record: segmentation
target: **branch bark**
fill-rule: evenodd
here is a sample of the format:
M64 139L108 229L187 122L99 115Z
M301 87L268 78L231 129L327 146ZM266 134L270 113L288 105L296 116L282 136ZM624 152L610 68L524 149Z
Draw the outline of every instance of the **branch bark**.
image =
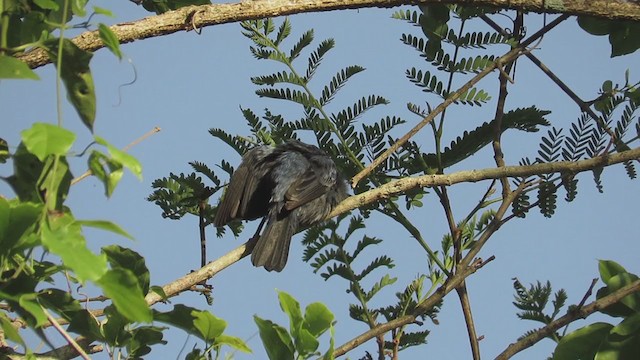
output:
M571 311L566 315L554 321L542 328L515 343L510 344L502 353L495 358L497 360L505 360L510 358L514 355L523 350L532 346L536 343L557 330L578 319L584 318L593 313L609 306L619 301L627 295L640 291L640 279L608 295L574 311Z
M180 31L188 31L216 25L254 19L302 13L365 8L388 8L403 5L423 5L449 3L456 3L472 6L488 6L534 12L561 13L573 15L586 15L615 20L629 20L640 21L640 2L619 0L566 0L560 1L538 0L348 0L298 0L288 1L276 0L272 1L262 0L258 1L243 1L238 3L191 6L130 22L113 25L111 29L123 44L143 39L167 35ZM97 30L85 32L72 40L83 50L94 51L104 47ZM50 63L50 59L42 49L35 49L18 57L33 69Z

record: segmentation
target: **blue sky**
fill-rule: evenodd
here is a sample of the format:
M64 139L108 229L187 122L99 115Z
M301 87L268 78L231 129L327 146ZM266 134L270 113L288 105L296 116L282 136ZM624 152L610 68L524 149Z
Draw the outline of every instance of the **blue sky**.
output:
M189 161L217 163L224 158L236 165L240 158L208 134L208 129L215 126L240 135L249 134L239 109L249 107L260 115L266 106L277 112L298 114L299 109L283 103L258 98L249 78L281 69L252 58L238 23L205 28L201 34L183 32L121 46L129 61L120 62L106 50L97 51L91 64L99 101L95 132L121 148L158 125L163 130L130 150L143 163L143 182L127 173L112 198L104 199L102 187L94 178L87 179L72 188L68 202L78 219L107 219L118 223L135 237L134 243L99 231L87 231L88 242L96 249L115 242L131 248L145 256L155 285L163 285L199 266L198 220L192 216L179 221L162 220L159 207L144 200L151 192L151 182L170 173L190 172ZM570 303L578 303L597 274L597 259L615 259L633 273L640 273L636 206L640 199L636 182L628 180L621 165L604 171L605 194L598 194L588 173L580 176L579 196L571 205L560 200L556 215L548 220L534 210L526 219L510 222L495 234L480 254L484 258L495 255L496 259L467 280L468 288L484 358L493 357L535 324L516 319L511 278L517 277L524 283L550 280L556 289L566 288ZM393 9L366 9L292 16L293 40L309 28L315 28L316 43L330 36L336 40L336 48L327 55L313 88L319 90L339 68L356 63L368 69L348 83L331 110L335 111L366 94L386 96L392 103L368 114L362 121L374 122L387 115L399 115L409 122L397 135L401 135L418 120L406 111L406 102L438 104L434 97L427 97L403 77L408 67L427 67L418 55L398 40L402 32L416 33L418 29L390 18ZM270 273L252 266L246 258L213 278L214 302L211 307L195 294L184 294L171 301L207 309L229 322L227 333L248 340L254 355L235 354L237 359L265 359L252 317L254 313L285 325L289 322L278 306L276 289L289 292L305 306L317 300L324 303L337 315L336 342L338 346L367 329L349 318L347 304L355 300L345 292L347 283L335 279L324 282L301 258L303 250L300 234L294 238L287 267L282 273ZM623 83L625 70L630 68L632 80L640 77L639 54L610 59L607 38L587 36L571 18L546 36L535 53L579 95L591 100L605 79ZM19 132L34 122L56 122L54 67L49 65L37 70L40 81L3 81L0 85L0 136L14 146L19 142ZM397 225L377 215L362 233L386 240L369 253L371 259L384 253L395 259L396 267L389 272L399 280L378 297L388 302L426 267L426 256L412 237ZM535 105L550 110L552 126L567 126L579 116L578 107L526 59L521 58L506 109ZM470 351L458 299L451 293L446 299L437 325L427 322L424 327L430 329L429 344L403 353L404 358L470 359ZM440 204L433 193L424 198L424 207L409 213L431 246L437 247L447 227ZM449 111L448 143L462 131L492 118L496 99L481 108L460 107ZM524 137L515 132L507 132L503 143L507 164L516 164L523 155L535 158L540 134ZM450 189L455 215L462 218L484 191L486 184L465 184ZM112 23L135 20L150 15L129 2L95 1L95 5L111 9L118 17L101 21ZM208 231L208 259L215 259L245 241L248 236L217 239L212 229ZM186 352L196 341L174 330L166 338L170 343L149 358L175 358L186 340ZM74 150L81 151L92 139L70 106L64 106L64 125L80 134ZM450 171L493 166L492 153L487 149ZM547 340L515 357L519 359L542 358L550 354L554 344ZM543 23L542 16L527 17L528 34L534 33ZM480 84L496 95L497 74L489 75ZM350 358L359 358L376 347L371 342L349 353ZM76 177L87 169L84 159L72 163ZM431 135L423 131L415 138L429 148ZM0 183L0 194L12 198L9 188ZM595 320L589 319L572 324L571 330ZM138 77L131 86L120 86L133 80L133 66ZM11 169L0 166L0 175L7 176ZM298 66L306 66L304 53Z

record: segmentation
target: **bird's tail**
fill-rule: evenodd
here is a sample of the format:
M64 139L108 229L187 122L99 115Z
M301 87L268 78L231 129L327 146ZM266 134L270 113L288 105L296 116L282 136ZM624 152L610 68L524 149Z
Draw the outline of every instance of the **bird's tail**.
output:
M285 216L270 214L267 225L256 244L252 252L251 259L253 265L257 267L264 266L267 271L275 271L279 272L285 267L288 257L291 239L295 233L297 228L297 223L295 214L290 213Z

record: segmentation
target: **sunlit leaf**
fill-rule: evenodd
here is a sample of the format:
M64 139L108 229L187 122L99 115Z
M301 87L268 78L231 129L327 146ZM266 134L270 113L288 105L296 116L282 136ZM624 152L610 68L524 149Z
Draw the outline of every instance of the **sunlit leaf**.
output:
M106 296L110 298L120 313L130 320L136 322L143 322L148 323L152 321L153 317L150 309L144 298L144 295L139 285L138 279L131 270L120 268L113 268L105 273L96 283L102 288Z
M21 132L22 140L29 152L35 155L40 161L44 161L49 155L64 155L68 152L76 138L75 133L60 127L51 124L43 123L34 123L32 127Z
M25 79L40 80L39 76L29 68L27 64L13 57L4 55L0 55L0 79Z

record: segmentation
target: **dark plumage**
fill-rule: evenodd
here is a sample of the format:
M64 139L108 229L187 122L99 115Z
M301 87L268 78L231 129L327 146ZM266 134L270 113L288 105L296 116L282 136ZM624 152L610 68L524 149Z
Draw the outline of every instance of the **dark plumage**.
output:
M253 250L251 259L254 266L264 266L267 271L280 271L286 266L291 238L297 232L320 222L328 215L337 204L347 197L347 185L345 179L338 171L335 164L329 156L317 147L294 140L290 140L275 147L259 146L247 152L243 157L241 163L230 179L228 187L218 208L214 222L215 226L223 226L234 219L252 220L261 217L265 217L266 225Z

